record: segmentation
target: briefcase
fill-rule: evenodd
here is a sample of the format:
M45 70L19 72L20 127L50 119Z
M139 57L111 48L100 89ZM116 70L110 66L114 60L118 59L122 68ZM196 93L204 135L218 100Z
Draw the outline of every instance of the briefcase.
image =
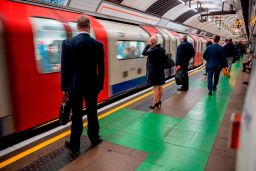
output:
M176 73L175 78L176 84L179 85L183 85L184 79L184 72L183 74L182 70L178 70Z
M65 93L63 96L60 108L59 117L59 123L60 125L64 125L68 123L71 117L71 104L68 93Z

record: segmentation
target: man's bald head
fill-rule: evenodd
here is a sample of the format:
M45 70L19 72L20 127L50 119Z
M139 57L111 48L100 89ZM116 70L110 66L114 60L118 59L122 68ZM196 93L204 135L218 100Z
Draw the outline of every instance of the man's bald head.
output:
M90 26L90 20L88 16L84 15L80 15L77 19L77 29L80 31L84 31L82 30L89 32Z
M182 37L182 41L187 40L187 34L184 34Z

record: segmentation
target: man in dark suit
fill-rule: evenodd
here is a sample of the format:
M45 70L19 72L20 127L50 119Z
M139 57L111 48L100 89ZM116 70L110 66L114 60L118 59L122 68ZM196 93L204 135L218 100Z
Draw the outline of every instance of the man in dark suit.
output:
M236 56L236 50L234 45L232 41L232 39L229 39L225 46L223 47L224 53L226 60L227 66L228 64L228 69L229 73L230 73L233 61L236 61L234 60Z
M192 45L192 44L187 41L187 35L183 35L181 44L177 47L176 62L176 71L181 70L183 72L184 78L182 87L177 90L180 91L187 91L189 87L188 69L190 58L191 58L195 55L195 51Z
M102 43L97 41L89 35L90 29L90 20L88 16L82 15L77 18L77 28L80 33L76 36L68 40L64 40L62 44L61 69L61 83L63 92L68 92L72 105L72 113L73 111L72 120L70 141L65 143L66 147L70 149L73 152L77 153L80 149L80 138L82 133L83 127L82 115L83 101L84 98L86 102L86 107L88 123L88 129L87 133L93 147L103 141L102 140L99 135L99 125L97 115L97 96L103 88L104 76L104 52Z
M226 66L226 62L224 54L224 50L223 47L218 44L220 40L220 36L216 35L215 37L214 35L214 41L213 45L208 46L205 51L203 55L203 57L207 62L206 66L208 74L208 85L209 95L212 95L212 91L216 91L219 79L219 77L221 69L225 67ZM213 82L213 77L214 79L214 85Z

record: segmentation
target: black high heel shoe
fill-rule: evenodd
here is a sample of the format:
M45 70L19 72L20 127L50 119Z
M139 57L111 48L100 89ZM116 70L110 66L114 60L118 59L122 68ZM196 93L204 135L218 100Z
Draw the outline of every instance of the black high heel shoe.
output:
M150 109L154 109L156 106L159 110L161 107L161 101L160 101L156 103L152 106L149 106Z
M161 101L157 102L158 106L159 110L161 107Z
M149 106L150 109L155 109L153 108L158 107L158 102L156 103L152 106Z

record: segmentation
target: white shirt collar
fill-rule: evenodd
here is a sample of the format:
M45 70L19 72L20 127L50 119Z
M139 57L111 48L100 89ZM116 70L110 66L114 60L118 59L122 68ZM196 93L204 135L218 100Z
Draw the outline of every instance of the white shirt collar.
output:
M80 31L79 34L83 33L90 34L88 32L84 31Z

